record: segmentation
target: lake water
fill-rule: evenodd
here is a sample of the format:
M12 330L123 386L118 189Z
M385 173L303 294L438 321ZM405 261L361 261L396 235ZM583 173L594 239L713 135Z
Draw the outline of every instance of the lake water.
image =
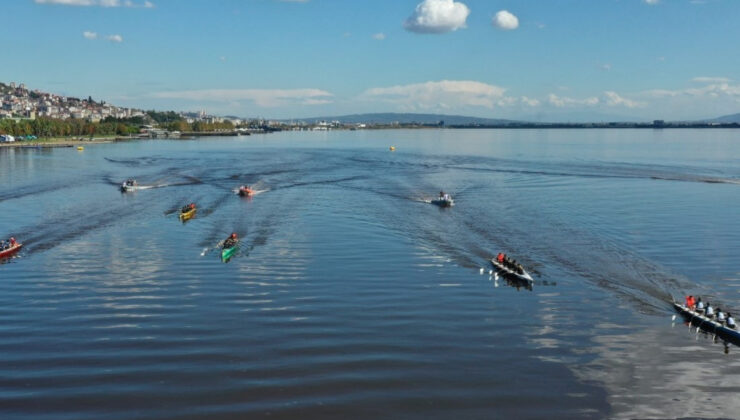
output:
M0 265L0 418L69 419L229 418L312 419L408 419L740 417L740 350L672 321L671 296L700 295L723 308L740 312L740 130L392 130L280 133L244 137L90 145L84 149L0 149L0 238L13 235L26 245L19 256ZM489 277L489 258L502 250L521 262L536 278L531 290ZM233 230L243 238L239 252L226 264L213 248ZM442 189L453 195L457 205L444 210L427 203ZM190 202L198 204L197 216L183 225L176 210ZM123 195L116 186L130 176L147 188ZM246 200L233 193L240 184L252 184L260 193Z

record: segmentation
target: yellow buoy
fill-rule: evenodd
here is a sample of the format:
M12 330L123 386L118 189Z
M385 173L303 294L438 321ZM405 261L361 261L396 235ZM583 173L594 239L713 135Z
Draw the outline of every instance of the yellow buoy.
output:
M390 151L395 151L396 148L394 146L390 146Z
M84 147L82 146L78 146L77 149L79 151L83 151L84 149Z

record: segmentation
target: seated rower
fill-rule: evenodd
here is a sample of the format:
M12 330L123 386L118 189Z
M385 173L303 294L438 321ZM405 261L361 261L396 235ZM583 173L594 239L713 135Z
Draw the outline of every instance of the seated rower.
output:
M714 309L711 305L711 303L707 302L705 313L706 316L711 319L714 318L715 314Z
M686 307L692 310L694 309L696 304L693 296L691 295L690 295L686 297Z
M500 252L497 256L496 259L499 263L503 264L505 258L505 254L504 254Z
M223 248L225 249L235 247L238 242L238 238L236 233L232 233L225 241L224 239Z
M731 313L728 312L727 315L726 321L726 325L727 327L732 329L736 329L736 325Z
M716 318L718 322L723 323L724 323L726 319L725 315L722 311L721 308L718 307L716 311Z
M703 313L705 308L704 304L701 299L702 298L698 298L698 300L696 304L696 312Z

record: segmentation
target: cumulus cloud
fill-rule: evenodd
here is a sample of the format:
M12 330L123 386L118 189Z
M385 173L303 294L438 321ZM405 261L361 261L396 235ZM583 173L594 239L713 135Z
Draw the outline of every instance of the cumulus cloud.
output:
M424 0L416 6L414 13L405 21L403 26L407 30L418 33L440 34L458 30L466 27L466 20L471 10L463 3L452 0Z
M327 91L316 89L294 89L290 90L278 89L210 89L208 90L200 90L161 92L152 93L152 97L163 99L178 99L205 102L218 102L231 103L245 100L250 101L261 107L274 107L290 105L319 105L331 103L333 95Z
M84 38L92 40L97 39L98 35L96 32L89 31L85 31L84 30L83 35Z
M496 106L505 106L510 105L517 100L505 96L506 88L475 81L464 81L444 80L442 81L432 81L424 83L375 88L369 89L361 95L361 99L376 100L396 105L405 110L430 109L452 109L462 107L479 107L492 108Z
M373 39L379 40L383 40L386 39L386 35L385 34L381 32L382 33L377 33L372 35Z
M492 20L492 24L496 27L502 30L513 30L519 27L519 21L517 17L513 14L505 10L501 10L494 16Z
M595 106L599 104L600 100L596 97L592 97L581 99L572 98L568 97L562 97L551 93L548 96L548 103L556 107L562 107L585 106Z
M622 97L614 91L604 91L605 101L608 106L623 106L629 108L638 108L645 107L647 103L632 100Z
M645 3L649 5L655 5L659 3L661 1L659 0L643 0L644 2Z
M48 4L68 6L84 6L82 7L96 6L110 8L120 7L139 8L153 8L154 4L149 1L145 1L142 3L138 3L131 0L53 0L34 0L35 3L40 4Z
M121 35L117 34L115 34L106 36L106 37L107 40L112 42L119 43L123 42L123 38Z

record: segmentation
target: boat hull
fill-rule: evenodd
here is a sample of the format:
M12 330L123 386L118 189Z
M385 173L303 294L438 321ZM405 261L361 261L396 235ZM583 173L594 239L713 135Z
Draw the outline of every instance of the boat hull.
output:
M436 199L431 201L431 203L440 207L447 208L445 207L450 207L454 206L454 200L453 200Z
M529 283L529 284L533 283L533 278L524 269L522 275L506 267L502 264L498 262L494 257L490 261L492 265L496 268L498 273L508 278L516 280L522 282Z
M15 246L8 249L0 252L0 259L8 258L13 256L14 255L18 252L19 252L23 245L21 244L16 244Z
M224 261L228 261L234 254L238 248L238 245L236 245L230 248L226 248L222 249L221 256L222 260Z
M729 328L696 312L692 311L679 303L673 302L674 307L685 320L691 324L708 333L714 334L725 341L740 347L740 331Z
M193 218L195 215L197 211L197 209L193 209L189 211L184 213L181 212L179 216L180 220L184 222L189 220Z

